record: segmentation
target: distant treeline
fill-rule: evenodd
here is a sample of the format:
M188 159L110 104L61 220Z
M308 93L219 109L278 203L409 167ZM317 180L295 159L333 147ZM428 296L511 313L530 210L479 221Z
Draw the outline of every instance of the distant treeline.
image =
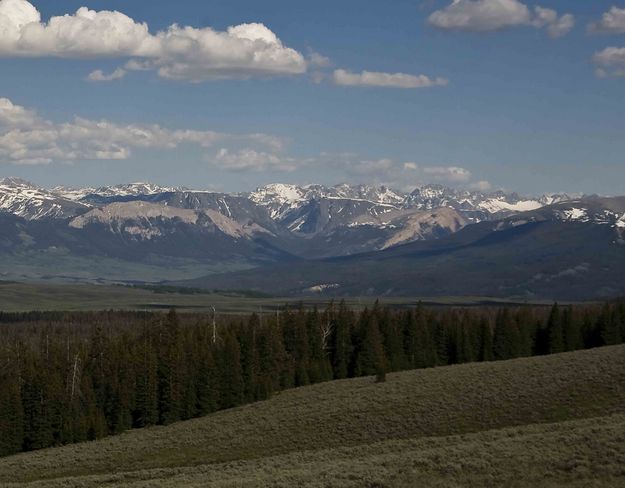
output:
M384 381L386 372L477 361L488 361L555 353L625 342L625 299L601 305L503 308L431 309L419 306L410 310L397 310L376 306L362 312L354 312L342 304L329 306L326 310L286 309L271 316L223 317L214 322L212 315L113 312L0 314L0 455L94 439L135 428L169 423L268 398L280 390L335 379L372 375Z

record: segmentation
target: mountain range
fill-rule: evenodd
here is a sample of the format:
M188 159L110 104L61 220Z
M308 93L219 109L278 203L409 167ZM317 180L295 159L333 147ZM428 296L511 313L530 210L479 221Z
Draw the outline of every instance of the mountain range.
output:
M247 288L282 294L468 295L530 297L604 296L625 291L623 280L616 273L625 261L625 199L558 194L529 198L513 193L468 191L427 184L405 193L382 186L340 184L335 186L271 184L248 193L223 193L140 183L94 188L43 188L16 178L0 179L0 279L124 282L172 282L212 288Z

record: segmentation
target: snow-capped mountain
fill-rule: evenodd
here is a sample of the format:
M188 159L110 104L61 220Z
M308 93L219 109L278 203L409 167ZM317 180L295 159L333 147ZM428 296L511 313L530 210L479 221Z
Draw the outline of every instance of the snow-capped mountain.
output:
M109 186L76 188L59 186L52 189L51 192L69 199L78 201L86 199L91 196L95 196L105 198L150 195L188 190L183 187L166 187L144 182L134 182L136 183L122 184Z
M84 204L65 197L53 191L49 191L18 178L5 178L0 181L0 211L18 216L28 220L34 220L50 218L67 218L82 212L88 207Z
M605 228L616 244L625 244L625 202L619 198L603 199L596 197L571 198L566 195L547 195L537 198L525 198L513 193L498 192L486 193L451 189L437 185L422 186L407 194L381 186L353 185L326 186L271 184L249 193L230 194L138 183L96 188L42 188L17 178L0 180L0 262L35 277L45 276L60 263L85 275L91 275L91 262L102 262L100 276L124 276L128 267L150 270L148 274L133 275L128 279L157 278L170 270L173 262L192 273L209 268L222 271L226 262L241 267L300 258L311 259L377 252L420 241L434 249L439 239L443 241L474 225L495 233L536 222L575 223Z
M210 287L222 289L241 288L268 291L283 295L308 295L312 293L330 296L417 296L421 297L460 296L498 297L522 301L539 299L548 300L587 300L621 296L625 291L625 197L589 197L558 203L495 220L466 225L458 231L436 239L410 239L374 252L323 260L302 261L260 270L255 269L187 281L186 286ZM448 207L432 211L456 212Z
M249 198L255 203L268 209L271 217L278 221L283 220L289 213L300 208L313 201L326 200L339 200L365 202L396 207L400 207L406 196L383 186L377 187L362 185L352 185L342 184L331 187L320 185L308 185L302 186L283 184L271 184L260 188L249 194Z
M405 198L404 206L410 208L429 209L443 207L451 207L462 213L473 222L496 219L506 215L534 210L548 205L572 199L567 194L558 194L544 195L538 198L528 198L522 197L515 193L507 193L500 191L489 193L453 189L438 185L427 185L416 189Z

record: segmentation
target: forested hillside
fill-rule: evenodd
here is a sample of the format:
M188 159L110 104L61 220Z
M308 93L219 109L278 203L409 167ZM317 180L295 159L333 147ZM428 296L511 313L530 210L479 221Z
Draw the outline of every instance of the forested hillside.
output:
M329 306L326 310L286 309L274 315L222 318L214 323L212 315L127 313L48 313L0 314L0 451L1 455L100 438L130 429L194 418L219 410L269 398L274 392L333 379L373 375L383 382L387 372L477 361L488 361L554 353L621 343L625 338L625 300L592 306L447 309L431 309L420 306L404 311L377 306L357 314L342 304Z
M625 344L546 356L422 369L389 374L383 384L370 377L333 381L285 391L268 400L214 413L202 418L132 431L100 440L0 458L0 485L5 488L257 488L262 486L332 488L484 487L547 488L622 487L625 474L625 388Z

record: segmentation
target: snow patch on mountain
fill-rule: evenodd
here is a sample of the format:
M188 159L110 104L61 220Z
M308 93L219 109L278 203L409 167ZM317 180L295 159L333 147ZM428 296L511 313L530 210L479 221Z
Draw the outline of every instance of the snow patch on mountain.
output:
M570 208L572 209L567 209L562 212L564 220L570 221L574 221L587 222L590 220L588 214L588 210L584 208Z
M162 193L166 193L180 191L184 191L187 189L180 187L166 187L144 182L135 182L135 183L115 185L98 188L92 193L103 197L126 196L151 195Z
M259 205L267 208L272 219L280 221L287 217L291 212L300 208L312 201L319 200L348 200L356 202L364 202L387 206L390 209L399 208L404 200L405 195L396 192L384 186L377 187L364 185L353 185L342 184L331 187L320 185L311 185L301 186L286 184L271 184L260 188L249 194L250 200ZM297 225L290 224L293 229L298 229Z
M312 286L304 290L305 292L316 293L322 293L325 291L338 288L340 287L340 285L336 283L331 283L333 284L321 284Z
M87 207L62 197L52 192L38 187L27 181L17 178L5 178L0 181L0 211L10 213L28 220L37 220L47 218L63 218L74 215L82 209Z
M522 212L535 210L545 206L537 200L523 200L511 203L502 198L497 199L488 199L478 203L477 207L486 211L492 214L495 214L506 211L513 212Z

